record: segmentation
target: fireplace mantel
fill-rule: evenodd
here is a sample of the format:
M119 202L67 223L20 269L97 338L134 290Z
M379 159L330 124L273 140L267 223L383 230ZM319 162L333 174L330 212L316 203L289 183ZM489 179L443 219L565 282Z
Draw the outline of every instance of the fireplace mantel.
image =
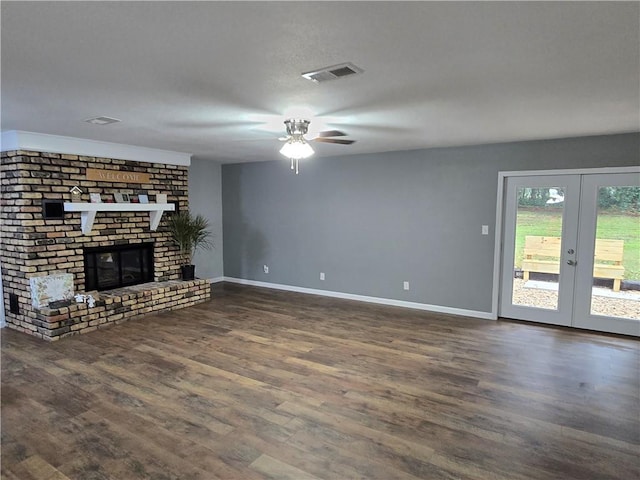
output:
M175 205L166 203L162 204L152 203L148 204L116 203L88 203L64 202L64 210L68 212L81 212L81 227L83 235L91 232L95 218L97 212L110 212L149 211L150 230L155 231L159 224L164 211L175 211Z

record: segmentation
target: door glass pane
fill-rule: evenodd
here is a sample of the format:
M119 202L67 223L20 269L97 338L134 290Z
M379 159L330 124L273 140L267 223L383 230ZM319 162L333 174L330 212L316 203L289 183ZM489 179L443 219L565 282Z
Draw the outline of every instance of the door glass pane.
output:
M591 297L591 314L640 320L640 187L618 187L603 186L598 189L598 207L596 223L596 237Z
M514 265L515 266L512 299L512 305L558 310L558 286L564 201L564 189L560 187L518 187L517 192L516 237Z

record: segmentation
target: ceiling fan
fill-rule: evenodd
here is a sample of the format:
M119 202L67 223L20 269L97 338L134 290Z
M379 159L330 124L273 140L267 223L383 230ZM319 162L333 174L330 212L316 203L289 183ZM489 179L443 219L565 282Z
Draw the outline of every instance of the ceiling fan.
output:
M299 174L298 161L313 155L314 152L304 135L307 134L310 121L305 119L288 119L284 121L288 135L279 139L286 142L280 151L281 154L291 159L291 170L295 169L295 173ZM355 140L332 138L335 137L346 136L347 134L337 129L319 132L317 137L311 140L315 142L348 145L355 143Z

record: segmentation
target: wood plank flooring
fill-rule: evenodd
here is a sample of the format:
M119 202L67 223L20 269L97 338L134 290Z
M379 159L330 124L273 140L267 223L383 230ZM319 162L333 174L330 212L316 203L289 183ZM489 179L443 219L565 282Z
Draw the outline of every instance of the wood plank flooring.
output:
M479 320L221 283L213 288L211 301L188 309L156 315L51 344L6 329L2 331L2 478L31 480L76 479L457 479L640 479L640 343L634 339L513 322Z

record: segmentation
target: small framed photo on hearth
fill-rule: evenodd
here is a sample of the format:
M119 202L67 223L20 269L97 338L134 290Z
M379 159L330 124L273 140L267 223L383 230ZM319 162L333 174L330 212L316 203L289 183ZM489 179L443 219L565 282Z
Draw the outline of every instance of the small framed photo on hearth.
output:
M139 203L139 200L138 195L133 194L131 195L130 196L130 202L133 203Z
M138 197L139 203L144 204L148 204L149 202L148 195L146 194L139 194Z
M91 203L102 203L102 201L100 193L90 193L90 199Z

